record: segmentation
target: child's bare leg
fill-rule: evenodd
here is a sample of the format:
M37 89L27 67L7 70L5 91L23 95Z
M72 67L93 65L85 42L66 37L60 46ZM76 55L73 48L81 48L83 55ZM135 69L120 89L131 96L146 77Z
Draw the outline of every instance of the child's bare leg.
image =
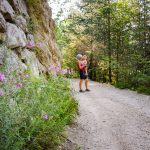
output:
M79 87L81 91L82 89L82 84L83 80L81 79L79 83Z
M88 88L88 79L85 80L85 86L87 90Z

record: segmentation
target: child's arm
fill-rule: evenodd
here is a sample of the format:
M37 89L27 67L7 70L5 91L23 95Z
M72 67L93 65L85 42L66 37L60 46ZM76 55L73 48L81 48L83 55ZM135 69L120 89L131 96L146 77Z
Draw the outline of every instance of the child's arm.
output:
M83 65L83 67L80 61L78 62L79 68L80 70L81 68L81 70L87 66Z

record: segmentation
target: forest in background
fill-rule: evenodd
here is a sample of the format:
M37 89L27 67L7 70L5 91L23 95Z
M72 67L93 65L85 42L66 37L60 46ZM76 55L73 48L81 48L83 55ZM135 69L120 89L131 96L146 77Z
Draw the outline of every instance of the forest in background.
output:
M89 78L95 81L102 82L109 82L114 85L120 88L127 88L141 92L145 93L150 94L150 0L86 0L82 0L80 4L78 4L79 10L72 10L68 17L63 20L57 20L57 26L56 30L57 34L57 39L59 46L63 52L64 58L63 62L66 67L70 68L73 72L77 71L76 64L76 55L79 53L88 55L89 69Z

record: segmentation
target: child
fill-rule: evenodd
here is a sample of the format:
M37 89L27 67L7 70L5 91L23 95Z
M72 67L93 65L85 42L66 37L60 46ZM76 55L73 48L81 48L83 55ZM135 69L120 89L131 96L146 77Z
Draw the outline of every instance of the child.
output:
M87 56L85 55L83 55L83 63L85 67L85 75L88 76L87 67Z

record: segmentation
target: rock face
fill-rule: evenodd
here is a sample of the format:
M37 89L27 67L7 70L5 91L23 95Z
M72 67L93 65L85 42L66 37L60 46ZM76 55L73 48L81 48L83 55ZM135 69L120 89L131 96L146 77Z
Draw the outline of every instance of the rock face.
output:
M24 32L21 28L18 28L15 24L7 23L7 29L6 36L7 34L7 39L6 43L7 41L7 47L9 48L13 48L11 49L15 48L20 47L25 47L27 42L26 36Z
M51 16L52 16L51 8L49 6L47 0L0 0L0 67L6 66L6 59L7 61L7 66L8 70L13 71L23 71L29 69L32 74L37 77L41 74L49 72L49 66L52 64L60 64L61 54L57 46L54 30L54 22Z
M21 53L21 60L23 61L28 65L31 72L33 76L39 76L40 66L39 60L37 58L34 52L32 52L26 49L24 49Z
M0 30L1 32L5 32L6 28L6 22L2 14L0 12Z
M3 14L6 19L10 21L12 21L14 19L15 15L15 13L11 6L7 0L1 0L0 3L0 10Z

